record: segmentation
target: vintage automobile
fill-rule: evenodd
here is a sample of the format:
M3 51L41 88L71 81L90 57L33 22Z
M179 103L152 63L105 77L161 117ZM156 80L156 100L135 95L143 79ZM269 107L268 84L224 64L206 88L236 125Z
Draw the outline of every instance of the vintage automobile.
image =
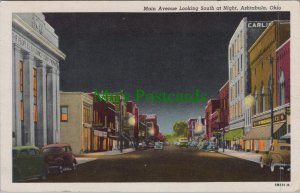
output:
M209 152L214 151L214 152L218 152L218 147L216 143L211 141L205 146L203 147L205 147L204 150Z
M157 150L163 150L163 142L155 142L155 144L154 149Z
M186 138L180 138L179 141L179 147L186 147L187 149L188 145L188 139Z
M32 146L15 146L12 153L13 155L13 180L14 182L26 180L26 179L37 178L37 177L43 180L45 180L46 179L48 174L48 170L47 166L44 161L43 157L40 152L38 147Z
M144 142L140 142L138 145L138 149L146 149L147 147L146 143Z
M74 171L76 170L77 165L77 161L75 157L72 152L71 146L67 144L51 144L46 146L42 149L43 157L44 155L44 160L48 165L49 171L51 171L54 169L58 170L59 173L63 173L65 169L69 168L70 169Z
M290 169L290 144L286 143L276 143L272 145L271 146L269 152L266 153L261 156L260 161L260 165L262 169L265 165L271 166L270 167L271 172L274 172L276 166L281 168L285 167L289 169L288 170Z

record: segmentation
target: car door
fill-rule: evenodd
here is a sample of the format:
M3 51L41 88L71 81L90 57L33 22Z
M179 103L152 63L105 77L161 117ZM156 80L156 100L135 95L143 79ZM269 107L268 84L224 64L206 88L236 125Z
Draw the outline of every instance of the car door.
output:
M29 154L29 157L28 158L30 162L28 168L29 166L31 176L35 176L41 174L39 173L40 169L40 164L39 155L38 157L36 149L32 148L28 150Z
M65 146L64 149L65 153L64 151L64 159L66 163L64 164L67 164L69 167L72 166L72 160L73 162L72 157L72 152L69 146Z
M27 149L21 149L18 157L16 160L17 169L19 173L21 179L25 178L31 175L31 171L29 167L30 163L29 157L29 153Z

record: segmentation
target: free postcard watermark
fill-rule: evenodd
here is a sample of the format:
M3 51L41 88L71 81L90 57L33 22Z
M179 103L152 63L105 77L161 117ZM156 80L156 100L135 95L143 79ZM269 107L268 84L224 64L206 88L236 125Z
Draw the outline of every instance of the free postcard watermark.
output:
M148 92L143 89L136 89L135 93L133 98L127 93L123 91L124 92L116 93L110 93L109 90L105 89L101 92L100 93L98 89L95 89L94 94L95 92L96 100L101 102L102 101L116 103L120 102L120 97L121 95L125 103L126 102L132 100L132 99L136 102L141 102L162 103L206 103L207 101L207 96L205 92L201 92L197 89L191 92L163 92L165 91L159 92Z

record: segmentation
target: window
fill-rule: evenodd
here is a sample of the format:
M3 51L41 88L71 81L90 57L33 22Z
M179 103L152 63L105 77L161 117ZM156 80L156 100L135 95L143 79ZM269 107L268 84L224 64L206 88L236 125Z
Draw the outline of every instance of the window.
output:
M265 110L265 101L264 97L265 99L264 92L264 87L262 82L261 95L260 94L261 101L261 105L260 103L261 108L261 112L264 112Z
M254 112L253 114L256 115L254 114L258 113L258 100L256 88L254 92L255 100L255 107L253 108Z
M36 103L34 106L34 122L37 122L38 118L38 109Z
M20 76L19 74L20 78L20 91L23 92L23 61L20 61L19 66L19 68L20 72L19 70Z
M24 121L24 103L22 99L20 102L20 117L21 121Z
M36 98L37 94L37 72L36 68L33 68L33 94Z
M83 120L85 123L89 123L90 121L90 108L89 107L85 105L83 109Z
M285 102L285 94L284 89L285 91L285 86L284 82L285 83L283 71L281 70L280 70L279 85L279 105L283 105Z
M34 156L38 154L36 152L35 149L29 149L29 154L30 156Z
M20 155L26 156L30 153L26 150L21 150L20 153Z
M68 120L68 107L66 106L61 106L61 121L63 122L67 122Z
M243 66L242 68L243 64L242 61L243 63L243 55L241 55L240 62L240 69L242 72Z

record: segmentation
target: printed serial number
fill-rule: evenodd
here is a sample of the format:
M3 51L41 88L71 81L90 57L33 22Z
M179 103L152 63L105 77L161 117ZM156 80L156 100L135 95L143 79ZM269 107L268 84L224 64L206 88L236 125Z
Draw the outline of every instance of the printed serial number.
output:
M290 184L282 183L275 183L275 186L290 186Z

